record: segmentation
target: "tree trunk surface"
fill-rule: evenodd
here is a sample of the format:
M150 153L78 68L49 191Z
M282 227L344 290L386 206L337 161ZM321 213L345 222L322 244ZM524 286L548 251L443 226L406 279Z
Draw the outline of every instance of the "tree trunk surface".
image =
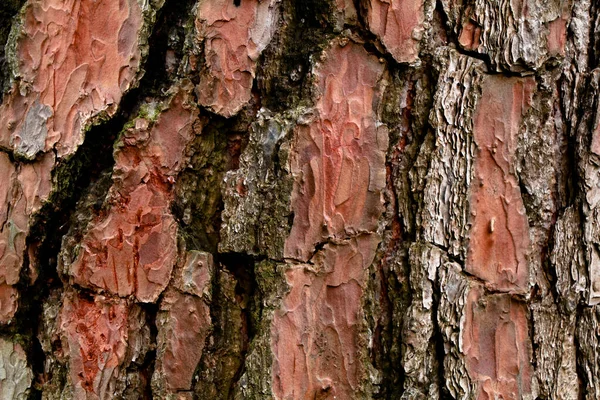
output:
M0 107L0 399L600 399L600 3L594 0L4 0L0 5L0 85L3 95Z

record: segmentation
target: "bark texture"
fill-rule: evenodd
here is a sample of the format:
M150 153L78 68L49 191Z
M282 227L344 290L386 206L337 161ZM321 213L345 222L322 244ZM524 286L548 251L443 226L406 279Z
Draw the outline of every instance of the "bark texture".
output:
M5 0L0 6L0 91L0 399L600 399L600 4L588 0Z

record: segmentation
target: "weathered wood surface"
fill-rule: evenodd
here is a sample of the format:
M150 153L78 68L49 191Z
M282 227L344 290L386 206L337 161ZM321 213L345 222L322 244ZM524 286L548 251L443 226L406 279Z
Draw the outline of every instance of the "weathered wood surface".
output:
M447 399L600 399L600 36L600 5L591 0L11 0L0 5L1 74L0 135L0 399Z

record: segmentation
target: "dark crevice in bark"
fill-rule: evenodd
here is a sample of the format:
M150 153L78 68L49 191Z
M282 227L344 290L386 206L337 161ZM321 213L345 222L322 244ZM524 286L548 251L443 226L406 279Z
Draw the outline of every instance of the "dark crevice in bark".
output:
M380 397L388 399L400 398L404 391L405 378L402 360L402 351L403 321L405 312L413 301L410 286L410 270L408 251L411 244L417 240L417 233L414 225L418 202L417 197L410 188L409 172L415 164L428 127L422 114L428 114L432 101L423 90L419 91L419 85L427 81L420 71L389 60L390 74L392 78L389 89L396 88L396 90L388 90L383 101L382 121L390 128L390 145L386 159L387 181L387 209L385 218L388 222L380 250L380 260L376 261L375 267L382 286L382 315L375 325L376 338L374 352L378 351L383 354L372 354L372 363L382 374ZM415 97L426 95L425 104L415 104Z
M590 28L588 44L589 48L588 55L588 67L589 71L590 71L598 67L600 62L600 34L599 36L600 28L600 6L597 1L591 1L590 6L589 12L589 16Z
M581 183L579 175L579 165L580 161L578 149L580 144L577 135L578 128L576 123L584 117L584 112L581 107L577 107L576 110L570 110L564 99L566 97L570 97L572 103L579 90L575 83L570 87L569 82L563 74L559 82L559 86L561 89L560 102L561 100L561 113L570 123L565 125L565 139L567 147L565 153L566 161L565 170L566 195L564 208L576 204ZM575 112L577 116L569 115L569 112ZM565 93L566 89L570 89L572 93Z
M255 337L260 319L262 301L254 296L259 293L254 269L255 265L255 259L245 254L237 253L220 253L217 258L217 265L221 266L231 273L236 281L235 293L237 302L242 311L242 344L240 358L240 365L233 378L230 384L229 391L230 395L233 395L235 387L245 370L245 361L250 345Z
M367 21L368 9L368 3L364 0L353 0L354 5L357 13L357 18L360 29L364 32L369 32L368 34L371 35L374 40L376 35L372 35L367 28L368 24Z
M311 68L311 56L317 55L324 49L333 33L333 23L332 18L334 6L332 0L282 0L282 7L284 13L279 24L280 28L263 53L257 71L256 87L262 101L262 106L274 111L279 112L292 109L311 99L312 84L310 72Z
M383 270L382 262L377 263L377 270L374 279L381 284L381 302L382 314L375 323L375 328L373 332L373 344L370 356L371 364L377 369L384 372L380 386L381 388L378 392L375 398L389 398L389 394L392 390L394 383L390 381L392 374L388 372L392 367L386 349L391 345L383 342L390 342L390 333L393 320L392 316L392 307L388 291L389 282L385 281L385 276Z
M438 316L439 308L443 289L440 284L440 267L436 271L435 280L433 286L432 323L433 321L433 334L431 339L435 350L435 356L437 363L437 376L439 391L439 395L441 399L451 398L445 383L445 378L444 361L445 357L444 338L443 334L439 325Z
M552 117L554 118L554 125L557 135L557 147L555 152L555 156L559 161L557 164L556 201L556 210L554 220L569 206L573 204L575 200L574 191L574 183L572 178L574 174L573 171L577 171L574 149L575 142L568 134L568 129L561 102L561 95L558 100L553 103ZM560 75L556 83L557 92L561 94L561 87L564 80L564 76Z
M230 327L233 332L237 329L235 323L230 317L232 303L226 293L226 289L222 287L223 282L221 280L223 271L220 267L216 269L211 281L211 288L212 298L220 300L211 302L210 307L210 313L212 324L211 331L206 339L200 362L196 368L191 386L195 392L197 399L228 399L231 392L232 378L241 366L240 356L236 351L235 344L227 334L226 327ZM231 365L233 359L234 374L223 373L223 365Z
M3 0L0 4L0 92L4 93L8 90L9 78L8 74L10 73L7 63L5 52L5 48L14 18L22 7L26 0Z
M144 388L143 399L145 400L149 400L153 399L152 388L151 384L153 375L155 370L157 346L157 342L158 330L156 322L157 315L159 311L159 305L161 302L162 296L155 304L149 303L143 303L139 306L144 310L146 318L146 324L150 330L150 348L145 357L142 363L138 368L144 379L146 384Z
M402 91L385 93L391 98L385 98L382 119L390 129L390 147L386 162L388 173L388 189L392 197L393 209L390 226L392 238L382 259L381 269L390 305L390 320L384 330L388 334L383 350L388 353L382 357L384 362L383 376L384 396L388 399L400 398L403 394L405 382L404 369L402 361L402 342L405 313L413 301L410 283L409 249L411 244L417 242L418 234L415 224L415 217L419 207L419 195L412 190L409 173L413 168L418 157L428 129L427 117L432 106L432 93L427 91L431 77L427 75L426 69L420 71L397 63L391 60L388 65L393 78L390 87L396 87ZM418 104L417 96L425 96L424 104ZM402 93L403 85L409 85L407 94ZM406 207L400 208L401 203Z
M436 0L435 11L439 16L441 20L442 25L445 29L446 40L451 43L456 45L458 42L458 38L452 28L452 24L448 17L448 16L444 8L441 0Z
M396 394L401 393L404 383L404 376L402 372L399 350L396 355L393 348L399 349L398 340L401 334L394 328L394 322L398 323L394 315L394 302L391 296L405 297L409 291L399 279L408 275L407 260L408 255L404 249L400 217L398 216L397 199L392 180L391 163L388 162L386 167L387 171L388 201L392 204L388 207L392 210L393 215L384 235L384 239L380 245L378 252L382 257L374 262L375 268L372 281L380 288L371 290L380 291L380 304L375 306L382 308L377 320L370 322L374 325L373 334L373 345L370 356L372 365L382 373L380 388L375 398L391 399ZM398 260L404 268L402 272L398 271L391 264ZM408 300L404 299L404 303L408 304ZM408 280L404 280L405 285Z
M579 381L579 399L582 400L587 398L586 393L587 388L589 384L588 381L586 371L585 373L584 360L585 356L581 350L581 345L579 341L579 336L577 326L576 328L574 342L576 350L576 370ZM576 324L582 319L583 312L585 305L579 304L578 303L576 311Z
M179 224L181 230L185 239L188 250L200 250L217 254L220 240L221 214L224 206L222 197L221 182L224 175L227 171L237 169L239 165L239 158L248 137L237 132L239 119L228 120L218 116L212 115L209 123L203 129L201 135L197 136L190 148L193 154L189 162L189 166L179 174L175 188L176 198L172 206L172 211Z
M394 312L401 304L407 307L412 301L410 293L409 282L410 267L408 261L408 255L405 228L402 223L398 204L400 200L393 181L399 171L394 171L394 159L402 157L397 147L405 138L398 138L398 143L394 144L395 149L386 162L388 192L392 203L393 218L388 229L391 237L387 245L386 251L378 265L378 272L381 277L382 290L385 296L385 307L384 314L388 321L378 321L378 324L386 323L377 327L383 331L380 338L381 358L379 369L383 372L382 386L385 399L391 399L401 394L404 386L404 375L401 360L401 345L397 342L401 337L402 321L395 321ZM397 271L392 265L396 258L400 258L401 271ZM378 367L375 356L373 366ZM398 297L395 302L390 296Z
M436 0L434 11L434 17L433 21L437 26L438 29L441 29L441 33L444 35L442 39L445 44L448 44L450 35L454 35L455 37L452 27L452 25L444 8L440 0ZM454 40L453 43L457 43Z
M158 13L151 37L148 41L150 50L146 63L144 77L140 86L146 96L155 96L160 97L169 89L177 78L176 74L177 70L171 71L166 67L167 52L171 52L178 65L184 56L185 38L185 27L193 17L192 10L196 2L195 0L167 0Z
M556 221L558 216L555 212L552 223L548 231L548 238L544 246L541 250L541 261L542 269L544 272L549 283L551 293L555 302L558 306L562 313L561 298L556 285L558 278L556 268L550 260L550 256L554 250L556 244L554 238L556 230Z

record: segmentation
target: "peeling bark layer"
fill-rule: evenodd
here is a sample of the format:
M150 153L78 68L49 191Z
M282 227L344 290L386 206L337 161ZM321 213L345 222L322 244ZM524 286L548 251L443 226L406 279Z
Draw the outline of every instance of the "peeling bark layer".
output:
M0 111L0 118L3 127L0 135L2 146L24 157L33 158L40 152L46 152L54 148L59 156L71 154L82 141L84 130L91 120L103 113L109 116L114 115L123 94L135 84L140 69L143 40L140 35L144 28L144 11L138 1L96 3L92 1L74 2L49 0L45 1L30 1L24 7L20 32L16 32L10 61L16 80Z
M424 34L424 24L429 10L432 6L429 0L370 0L366 2L368 27L372 33L379 37L386 49L398 63L408 63L415 62L418 58L420 48L419 44Z
M473 131L474 140L477 150L473 167L474 180L471 190L471 225L469 247L466 263L466 271L482 279L491 289L503 291L526 292L529 273L527 262L527 255L529 244L529 229L522 198L515 173L515 153L519 130L523 117L530 104L535 82L531 79L499 79L490 77L483 81L481 99L476 109Z
M173 197L172 186L175 176L185 162L185 148L193 138L194 128L199 128L200 123L195 105L190 105L190 88L188 84L188 90L182 88L166 106L155 122L142 117L134 120L134 127L123 133L122 142L115 150L115 163L113 175L113 184L107 196L103 212L92 220L82 240L72 251L77 255L72 262L65 262L74 283L85 287L94 288L122 297L133 295L142 302L155 302L167 285L177 258L177 226L169 207ZM151 109L160 105L149 104L151 114L159 111Z
M291 202L294 219L290 234L286 240L284 256L308 262L317 245L329 239L342 239L363 232L372 232L382 211L381 191L385 185L384 159L388 141L386 127L378 127L375 115L381 94L379 84L384 68L375 57L367 54L361 47L350 43L342 47L336 44L324 54L325 58L315 71L319 96L315 106L316 121L297 129L297 138L291 158L291 173L295 176Z
M237 3L228 0L214 1L207 0L198 2L197 9L196 28L198 32L198 40L203 41L205 64L202 71L197 91L200 104L225 117L234 115L250 100L257 59L270 40L275 26L275 1L267 1L249 0Z

